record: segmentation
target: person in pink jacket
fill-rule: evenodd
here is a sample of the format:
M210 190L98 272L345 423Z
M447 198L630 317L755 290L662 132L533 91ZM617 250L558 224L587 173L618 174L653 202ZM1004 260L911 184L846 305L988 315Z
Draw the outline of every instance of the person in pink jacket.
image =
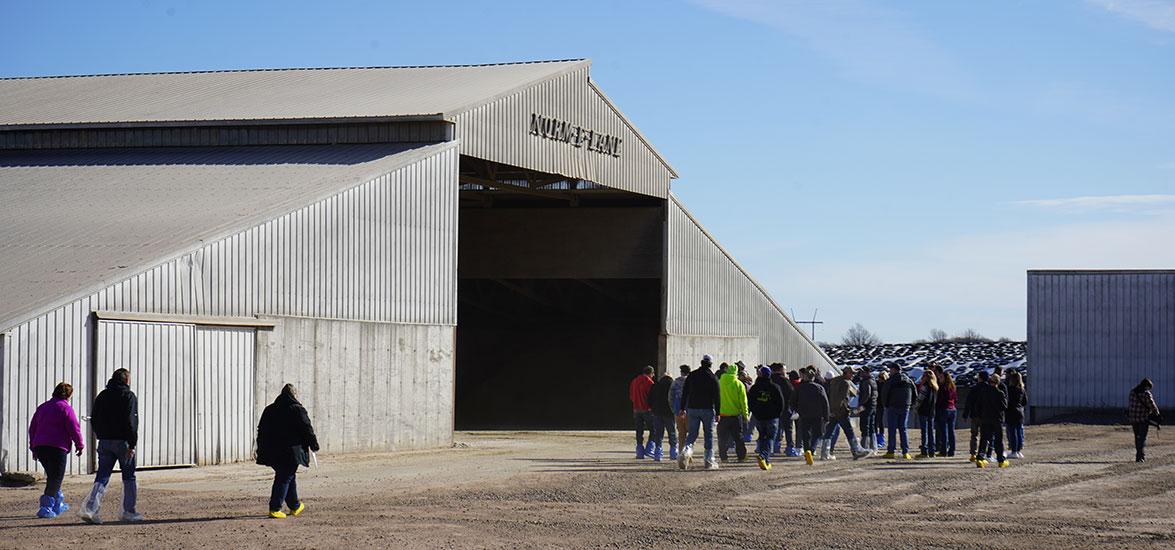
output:
M29 446L34 458L40 462L46 473L46 486L43 494L40 498L40 506L36 517L45 518L53 518L70 508L65 502L61 488L71 444L76 448L76 455L80 456L84 448L79 422L74 410L69 403L73 390L69 383L61 382L55 387L51 399L41 404L34 414L29 427Z

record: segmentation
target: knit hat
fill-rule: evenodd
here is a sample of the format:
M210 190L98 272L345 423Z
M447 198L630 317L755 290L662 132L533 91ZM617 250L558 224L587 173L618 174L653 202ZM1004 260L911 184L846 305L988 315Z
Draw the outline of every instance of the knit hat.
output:
M768 367L763 367L759 369L759 376L768 378L771 376L772 372L770 368Z

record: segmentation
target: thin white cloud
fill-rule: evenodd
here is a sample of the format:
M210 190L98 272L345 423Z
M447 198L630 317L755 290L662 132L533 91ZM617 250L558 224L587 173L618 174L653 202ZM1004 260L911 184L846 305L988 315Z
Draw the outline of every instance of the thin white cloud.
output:
M1086 0L1089 4L1099 7L1119 16L1142 24L1159 31L1175 33L1175 1L1167 0Z
M1075 197L1017 201L1013 204L1027 206L1080 212L1099 211L1130 212L1175 204L1175 195L1165 194L1139 194L1135 195L1085 196Z
M799 0L692 0L694 4L720 14L772 27L798 39L815 52L832 60L846 78L894 89L910 90L951 99L975 99L979 97L969 75L965 74L953 57L901 14L881 4L852 0L803 1Z
M952 333L971 327L990 337L1024 338L1026 321L1026 272L1030 269L1170 269L1175 266L1175 248L1155 245L1175 239L1175 214L1106 222L1067 224L1037 230L1009 229L945 240L926 248L896 248L890 260L854 262L851 258L839 264L808 265L791 260L776 260L784 265L759 267L770 275L763 281L784 306L807 312L818 306L824 325L820 328L823 340L835 341L856 321L893 342L924 338L930 329L937 327Z

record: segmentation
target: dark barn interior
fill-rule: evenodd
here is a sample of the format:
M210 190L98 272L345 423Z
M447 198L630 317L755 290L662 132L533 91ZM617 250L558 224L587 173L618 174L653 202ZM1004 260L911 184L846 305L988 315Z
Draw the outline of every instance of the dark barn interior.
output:
M658 199L602 188L588 182L569 182L559 177L517 171L475 159L463 158L458 267L458 319L456 357L456 429L584 429L625 427L631 424L631 407L627 395L628 382L645 365L656 365L661 324L664 205Z

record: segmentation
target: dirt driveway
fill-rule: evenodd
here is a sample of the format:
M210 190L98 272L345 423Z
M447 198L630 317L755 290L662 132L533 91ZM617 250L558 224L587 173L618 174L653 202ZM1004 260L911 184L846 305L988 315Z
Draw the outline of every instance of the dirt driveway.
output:
M975 469L964 457L925 461L839 460L808 467L797 459L781 460L771 472L761 472L752 462L730 464L716 472L680 471L669 461L659 464L630 457L631 437L627 432L458 432L456 448L437 451L322 457L319 469L299 472L299 487L308 508L303 516L281 520L264 519L270 471L248 464L140 473L140 509L149 519L141 524L82 525L72 511L54 521L33 518L40 487L0 489L0 547L170 548L175 547L355 547L681 547L972 547L1041 548L1175 546L1175 448L1165 430L1155 436L1148 463L1134 464L1130 429L1110 426L1048 425L1027 428L1026 458L1007 469ZM122 492L116 476L102 512L107 519L115 518ZM67 478L64 491L75 506L91 479Z

